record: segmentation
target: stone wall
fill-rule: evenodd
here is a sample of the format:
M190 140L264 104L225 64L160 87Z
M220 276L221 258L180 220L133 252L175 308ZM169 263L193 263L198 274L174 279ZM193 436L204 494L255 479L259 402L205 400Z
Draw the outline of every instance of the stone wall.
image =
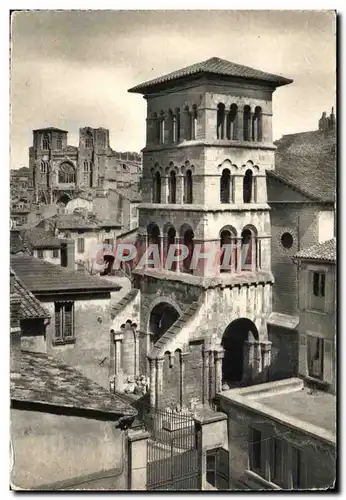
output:
M271 353L271 363L269 369L269 380L276 380L283 379L298 375L299 341L298 333L296 330L292 331L281 327L270 325L268 328L268 339L272 342Z

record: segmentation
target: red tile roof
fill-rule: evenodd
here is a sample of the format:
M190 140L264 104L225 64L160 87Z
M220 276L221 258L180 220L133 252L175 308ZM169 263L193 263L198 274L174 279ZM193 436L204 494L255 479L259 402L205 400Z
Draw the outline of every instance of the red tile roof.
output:
M11 255L11 266L28 289L34 293L45 293L49 292L53 293L66 292L87 292L92 291L107 292L116 291L121 289L120 285L100 278L95 276L91 276L81 271L74 271L30 256L22 255Z
M115 417L136 417L137 411L118 397L113 396L110 392L84 376L75 369L44 353L21 351L21 369L20 376L11 377L10 393L12 401L43 404L55 407L63 407L106 414Z
M262 81L273 84L277 87L291 83L293 80L273 74L264 72L253 68L241 65L222 59L215 57L196 63L168 74L156 78L138 85L130 89L129 92L137 93L144 93L162 84L177 80L188 76L206 73L232 77Z
M21 299L20 317L25 320L28 319L40 319L50 318L49 314L42 305L20 280L13 270L9 271L13 277L13 283L14 291Z
M298 252L294 257L298 259L311 260L317 260L329 262L334 263L336 262L336 238L331 239L321 243L316 244Z
M319 130L308 132L286 135L279 140L275 142L277 149L275 153L275 173L269 172L269 175L276 176L284 182L287 181L301 191L306 193L315 199L326 202L335 200L336 192L336 139L335 128L328 131Z

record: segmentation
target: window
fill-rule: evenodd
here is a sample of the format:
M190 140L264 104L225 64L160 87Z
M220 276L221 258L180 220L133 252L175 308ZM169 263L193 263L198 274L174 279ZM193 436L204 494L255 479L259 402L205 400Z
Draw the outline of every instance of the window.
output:
M220 202L223 203L230 203L230 192L231 174L229 169L223 169L222 174L220 182Z
M281 243L284 248L289 249L293 246L293 238L291 234L289 232L285 232L281 237Z
M187 204L191 204L193 200L192 178L192 174L191 170L187 170L186 172L184 181L185 181L184 185L185 191L184 202Z
M57 149L60 150L62 149L62 136L60 135L58 135L56 145Z
M318 337L308 336L307 339L307 351L308 373L309 377L321 380L323 380L323 362L324 344L324 340Z
M78 238L77 246L78 250L78 253L84 253L85 249L85 242L84 238Z
M174 204L176 203L176 175L174 171L172 171L170 172L169 181L169 203Z
M38 249L37 252L37 256L39 259L43 259L44 257L44 251L42 249Z
M262 139L262 111L261 107L257 106L254 113L253 117L252 126L252 137L253 141L261 141Z
M226 131L227 139L230 140L236 140L237 138L237 118L238 108L236 104L232 104L229 112L227 115L227 124Z
M159 122L159 142L160 144L164 144L165 140L165 121L164 114L162 111L161 114Z
M50 143L48 134L44 134L42 140L42 149L45 150L49 150L49 143Z
M56 344L70 343L75 341L74 332L74 302L68 302L64 303L56 302L55 305L55 335L53 343Z
M76 182L76 175L74 166L72 164L65 162L60 165L58 179L59 177L59 183L66 183L75 184Z
M217 139L224 139L225 111L225 106L223 103L219 103L217 107Z
M206 481L217 489L222 490L229 490L229 455L228 451L222 448L216 448L218 449L208 450L206 454Z
M243 229L241 236L242 239L241 244L241 270L252 270L255 263L253 257L253 246L255 243L255 238L252 232L248 229Z
M180 109L178 108L176 108L175 113L175 122L176 126L175 141L178 142L180 141Z
M153 178L153 203L161 203L161 176L159 172L156 172Z
M313 275L313 295L317 297L324 297L325 295L325 273L321 272L314 272Z
M253 180L253 175L251 170L247 170L245 173L243 181L243 202L246 203L251 203L252 201Z
M87 149L91 149L93 145L93 138L91 132L87 132L85 140L85 148Z
M262 436L259 430L253 428L251 431L250 444L250 469L255 472L261 475L262 473L262 458L261 460L262 444L261 446Z
M283 442L279 439L274 437L270 441L270 481L275 484L282 487L283 485Z
M48 162L44 161L41 161L40 166L40 170L41 174L46 174L48 170Z
M294 489L301 489L302 487L302 461L301 452L298 448L294 447L292 447L291 472L292 476L292 482L291 487Z
M104 240L104 244L111 247L112 249L114 244L114 240L113 238L109 238Z
M83 170L85 173L89 172L89 163L86 159L83 164Z
M324 311L325 305L325 286L326 276L324 272L310 272L311 279L311 285L310 285L312 289L310 295L310 309L318 311Z
M59 249L53 249L52 256L54 258L59 258Z

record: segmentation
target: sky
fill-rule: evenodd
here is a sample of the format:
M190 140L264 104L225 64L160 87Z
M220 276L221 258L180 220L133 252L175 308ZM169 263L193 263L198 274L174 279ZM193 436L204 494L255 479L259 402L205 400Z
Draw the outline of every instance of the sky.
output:
M58 127L69 131L69 144L78 146L78 130L85 126L110 128L111 147L118 151L140 151L145 145L146 102L141 95L127 93L128 89L142 82L211 57L218 57L293 79L294 83L276 90L273 97L273 134L275 140L286 134L316 129L323 110L329 112L336 102L336 61L335 14L330 11L236 11L220 10L114 11L39 11L17 12L12 17L11 86L11 169L28 165L28 149L32 142L32 129L50 126Z

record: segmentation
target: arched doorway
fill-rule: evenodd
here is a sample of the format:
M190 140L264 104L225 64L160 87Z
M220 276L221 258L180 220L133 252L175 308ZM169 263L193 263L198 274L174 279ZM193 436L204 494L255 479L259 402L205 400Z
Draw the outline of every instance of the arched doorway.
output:
M258 331L256 325L250 320L246 318L241 318L232 322L225 330L222 340L222 345L224 349L224 356L222 364L222 382L231 385L236 385L243 381L244 375L245 341L250 340L259 341Z
M178 311L170 304L166 302L161 302L155 306L151 312L149 322L149 327L151 335L152 344L155 344L159 339L173 324L178 319L180 315Z
M71 200L71 198L68 194L64 193L58 197L56 204L63 204L65 207Z

